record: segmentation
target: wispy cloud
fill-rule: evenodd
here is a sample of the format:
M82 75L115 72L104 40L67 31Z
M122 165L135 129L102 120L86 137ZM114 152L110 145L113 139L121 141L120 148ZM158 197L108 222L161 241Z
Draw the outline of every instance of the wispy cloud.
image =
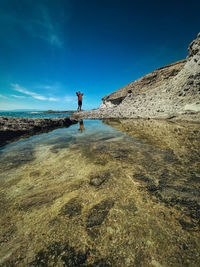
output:
M39 38L46 41L52 45L61 48L63 45L63 41L61 36L62 34L61 33L60 24L51 18L48 8L45 6L39 6L38 11L39 19L31 20L28 24L24 25L24 26L33 37Z
M7 96L0 94L0 98L7 99Z
M15 29L20 28L27 32L31 37L40 39L45 41L49 44L53 46L58 48L62 48L64 43L63 25L65 21L68 16L64 17L61 9L56 14L56 16L51 14L52 11L49 6L42 3L36 3L32 4L29 0L28 8L29 7L31 11L29 15L24 14L22 15L16 11L9 10L9 13L6 9L4 12L0 11L0 22L7 26L9 25Z
M59 99L54 97L49 97L48 100L51 101L59 101Z
M47 97L36 93L28 90L27 89L22 87L18 84L13 84L12 82L11 86L14 88L12 89L23 94L33 97L35 99L45 101L59 101L59 99L54 97Z
M13 95L9 95L12 97L21 99L26 98L25 96L21 96L12 94Z

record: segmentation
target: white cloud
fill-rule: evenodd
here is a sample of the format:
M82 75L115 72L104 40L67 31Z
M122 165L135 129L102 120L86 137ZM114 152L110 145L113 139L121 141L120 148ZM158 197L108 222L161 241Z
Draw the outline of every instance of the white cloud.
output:
M25 98L25 96L21 96L12 94L11 97L23 99L21 98Z
M48 100L51 101L59 101L59 99L57 98L51 97L50 96Z
M34 98L40 100L48 100L48 98L41 95L38 95L36 94L32 96Z
M13 84L13 82L11 85L15 91L19 92L26 95L33 97L35 99L45 101L59 101L59 99L57 98L51 97L47 97L36 93L28 90L25 88L24 88L17 84Z
M1 94L0 93L0 98L7 99L7 97Z

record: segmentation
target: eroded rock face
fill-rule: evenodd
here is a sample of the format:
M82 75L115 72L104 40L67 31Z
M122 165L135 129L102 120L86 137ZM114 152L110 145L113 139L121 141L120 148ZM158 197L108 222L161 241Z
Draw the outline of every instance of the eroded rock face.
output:
M188 58L190 58L194 56L194 55L198 55L199 57L200 53L200 34L199 32L197 39L193 41L192 42L189 46L188 48L189 52Z
M29 136L33 135L37 133L47 132L54 129L61 127L67 127L73 124L78 122L78 121L69 117L59 118L46 118L42 119L36 118L27 118L7 117L0 117L0 146L2 146L21 136Z
M163 80L167 81L166 80L175 76L180 72L184 66L186 62L185 60L181 60L181 61L176 62L161 68L157 69L151 73L148 74L133 82L132 82L116 91L102 98L103 102L103 104L109 104L105 102L110 102L114 104L119 104L124 100L127 95L144 93L150 89L151 88L159 86L163 83ZM103 105L100 106L103 107Z
M189 54L186 60L182 60L160 68L155 70L151 73L146 75L141 78L102 98L103 101L99 108L95 111L90 111L82 112L80 116L91 118L163 118L178 117L184 119L199 121L200 117L200 35L199 33L197 39L192 42L189 46Z

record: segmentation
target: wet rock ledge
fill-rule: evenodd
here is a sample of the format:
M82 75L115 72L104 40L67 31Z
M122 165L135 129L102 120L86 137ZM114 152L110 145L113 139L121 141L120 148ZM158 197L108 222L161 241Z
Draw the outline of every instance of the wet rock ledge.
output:
M10 117L6 117L2 116L1 118L0 116L0 146L2 146L14 141L20 137L28 137L35 134L38 134L50 131L57 128L64 127L69 127L69 126L78 122L79 121L70 117L54 118L26 118Z

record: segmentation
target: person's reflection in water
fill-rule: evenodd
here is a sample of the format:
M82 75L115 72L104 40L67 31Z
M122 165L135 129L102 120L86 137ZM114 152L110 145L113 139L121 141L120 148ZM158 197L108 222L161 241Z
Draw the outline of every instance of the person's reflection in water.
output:
M83 131L85 130L83 121L82 119L79 123L79 127L78 131L82 132Z

